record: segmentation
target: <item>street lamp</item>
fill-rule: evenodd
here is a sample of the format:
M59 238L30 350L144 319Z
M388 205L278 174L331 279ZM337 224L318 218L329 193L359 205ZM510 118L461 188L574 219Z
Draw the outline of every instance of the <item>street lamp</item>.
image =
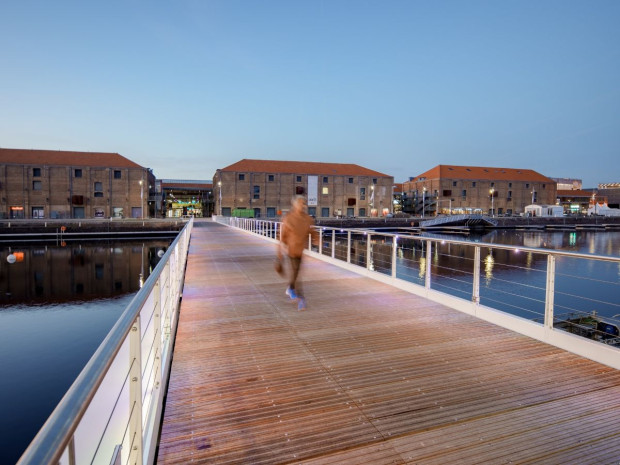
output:
M535 202L535 196L536 194L535 187L533 187L532 194L532 204L536 203Z
M221 181L218 181L219 195L219 216L222 216L222 198L221 185Z
M491 198L491 216L494 217L494 188L491 188L489 192L490 192Z
M423 195L422 212L422 218L424 218L425 214L425 194L427 190L426 186L424 186L423 189Z

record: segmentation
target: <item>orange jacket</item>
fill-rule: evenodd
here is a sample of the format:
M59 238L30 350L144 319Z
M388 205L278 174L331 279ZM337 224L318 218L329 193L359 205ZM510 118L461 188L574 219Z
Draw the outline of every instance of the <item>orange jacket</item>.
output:
M314 222L313 218L304 212L293 210L286 215L283 220L281 232L281 242L287 246L289 256L297 258L302 256L304 248L307 246L309 234L312 236L312 243L316 243L318 236L317 231L313 228Z

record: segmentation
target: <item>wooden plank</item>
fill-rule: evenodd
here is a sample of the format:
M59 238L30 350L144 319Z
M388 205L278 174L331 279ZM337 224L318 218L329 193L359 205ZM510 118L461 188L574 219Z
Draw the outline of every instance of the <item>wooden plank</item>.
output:
M519 335L429 301L316 260L305 259L302 277L309 310L300 313L284 293L285 281L272 270L275 246L262 239L209 222L194 227L157 463L279 464L290 463L316 464L499 463L617 463L620 455L620 372Z

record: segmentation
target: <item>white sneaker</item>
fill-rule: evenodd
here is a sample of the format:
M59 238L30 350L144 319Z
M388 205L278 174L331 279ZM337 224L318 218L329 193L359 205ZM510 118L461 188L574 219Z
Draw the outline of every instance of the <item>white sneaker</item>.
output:
M288 287L285 292L287 296L289 296L291 300L293 300L297 299L297 296L294 290L289 287Z

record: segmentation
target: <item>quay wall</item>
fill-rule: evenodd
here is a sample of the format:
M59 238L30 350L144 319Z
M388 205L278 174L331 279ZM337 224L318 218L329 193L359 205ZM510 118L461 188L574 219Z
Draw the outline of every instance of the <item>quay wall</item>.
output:
M29 219L19 220L0 220L0 240L32 240L58 237L69 238L95 237L127 235L145 235L158 236L165 235L169 236L179 232L184 226L187 220L181 219L115 219L88 219L34 220Z

